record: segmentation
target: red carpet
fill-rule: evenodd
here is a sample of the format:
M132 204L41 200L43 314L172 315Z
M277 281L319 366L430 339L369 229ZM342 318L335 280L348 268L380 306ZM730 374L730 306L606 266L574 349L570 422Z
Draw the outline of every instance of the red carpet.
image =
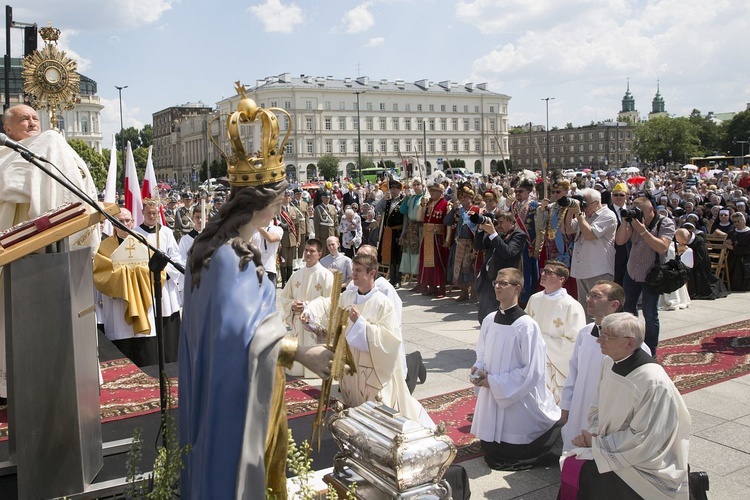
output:
M659 342L658 359L682 394L686 393L746 374L750 371L750 320L747 320Z

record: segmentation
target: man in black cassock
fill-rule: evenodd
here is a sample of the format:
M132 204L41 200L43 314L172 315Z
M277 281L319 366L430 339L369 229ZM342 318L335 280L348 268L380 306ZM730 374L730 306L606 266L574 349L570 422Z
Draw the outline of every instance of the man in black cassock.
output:
M711 269L711 264L704 235L699 233L693 233L684 228L680 228L675 233L675 238L679 244L692 249L694 262L692 269L688 268L688 293L691 299L696 300L711 300L726 297L728 293L723 283L720 278L714 275Z

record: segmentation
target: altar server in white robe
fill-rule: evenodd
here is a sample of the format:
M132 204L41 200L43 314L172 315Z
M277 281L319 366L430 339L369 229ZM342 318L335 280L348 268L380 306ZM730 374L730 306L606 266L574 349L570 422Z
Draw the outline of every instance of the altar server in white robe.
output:
M9 147L0 147L0 232L17 224L37 217L47 211L58 207L68 202L80 201L78 197L38 168L32 165ZM37 112L29 106L18 105L8 108L3 115L3 129L10 139L17 141L35 153L44 157L58 167L72 183L96 200L97 191L87 165L69 145L61 134L55 131L42 132ZM7 396L5 341L4 287L0 286L0 399ZM96 224L68 238L72 248L90 246L92 256L97 251L101 237L100 226Z
M560 431L560 411L545 383L545 347L538 324L518 306L518 298L523 288L523 275L517 268L506 268L499 271L493 285L500 307L496 313L488 315L483 321L476 349L477 359L471 369L471 380L475 385L477 400L471 432L481 440L488 466L496 470L520 470L553 462L561 452Z
M319 344L315 334L304 329L300 316L309 302L320 297L330 297L333 281L333 274L319 263L322 256L323 244L319 239L309 239L305 242L303 257L306 266L296 270L288 280L279 297L279 302L284 320L291 330L288 335L296 339L300 345L309 346ZM304 368L301 364L296 363L289 373L294 376L317 377L312 371Z
M650 500L673 499L688 499L688 457L691 428L691 417L679 391L661 366L641 348L644 337L643 321L628 313L615 313L603 318L598 342L606 358L602 365L602 375L598 392L589 412L589 427L573 440L576 447L570 453L587 460L580 472L578 498L645 498Z
M172 264L168 264L166 268L167 278L162 289L162 302L161 300L164 340L164 354L166 363L177 362L178 354L181 308L182 304L181 291L184 277L183 273L177 270ZM149 243L160 250L174 262L183 266L185 262L181 256L177 242L171 229L158 223L159 211L158 204L155 200L147 199L143 201L143 223L134 230L145 236Z
M583 327L577 336L572 356L569 365L569 371L562 392L560 407L562 411L562 421L565 425L562 430L563 444L563 451L568 451L573 448L572 440L588 427L588 414L590 405L598 390L602 361L604 357L597 341L602 320L606 316L620 311L624 303L625 295L623 288L612 281L599 281L591 288L586 298L589 315L595 320Z
M541 273L540 283L544 290L536 293L530 297L525 310L539 324L546 347L547 362L546 371L546 384L555 397L555 401L559 404L563 387L568 374L569 364L578 334L586 323L585 311L579 302L569 295L563 285L569 276L568 269L561 263L557 261L547 261Z
M189 232L183 235L179 242L178 246L180 254L184 262L187 262L189 252L193 245L195 239L203 229L203 216L201 207L198 205L192 208L191 219L193 223L193 229Z
M357 406L365 402L379 399L386 405L398 411L403 415L428 427L434 427L434 423L422 406L409 392L405 381L406 375L402 361L403 352L401 328L392 303L374 285L377 274L378 263L376 258L370 255L358 254L353 258L353 280L358 290L346 290L340 297L339 307L348 310L345 337L353 356L356 372L344 375L339 384L344 403L349 406ZM330 314L331 301L329 297L322 297L309 303L303 315L303 321L325 324Z

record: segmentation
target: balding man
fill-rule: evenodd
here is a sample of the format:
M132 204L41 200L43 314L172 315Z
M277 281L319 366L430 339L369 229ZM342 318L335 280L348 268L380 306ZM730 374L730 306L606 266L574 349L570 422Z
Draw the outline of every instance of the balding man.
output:
M681 228L675 231L675 238L678 244L683 248L687 248L692 249L692 253L693 263L692 267L688 266L688 275L687 288L690 299L697 300L711 300L726 297L728 293L721 279L714 274L711 269L711 264L704 234L693 233L684 228Z
M79 198L39 169L31 164L9 147L0 147L0 232L17 224L37 217L68 202L79 202ZM52 163L77 187L91 198L96 199L97 191L86 164L58 132L52 131L42 132L37 111L26 105L17 105L6 110L2 117L4 131L12 139L21 143L36 154L44 157ZM100 225L96 224L69 237L70 247L90 247L95 254L101 239ZM6 392L5 361L5 329L4 307L0 307L0 397L5 397ZM0 290L0 304L4 304L4 290Z

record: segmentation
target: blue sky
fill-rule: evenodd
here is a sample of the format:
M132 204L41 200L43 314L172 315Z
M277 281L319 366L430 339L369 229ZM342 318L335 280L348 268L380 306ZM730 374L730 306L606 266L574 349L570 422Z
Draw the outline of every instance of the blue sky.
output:
M745 38L750 21L750 4L745 0L406 0L243 0L65 0L10 0L16 22L50 23L63 30L60 47L79 62L79 71L98 82L105 147L109 147L111 133L119 129L118 86L128 85L122 94L125 127L151 123L151 113L173 105L201 101L210 106L233 93L233 82L239 80L251 87L257 79L286 72L338 78L362 76L373 78L488 83L490 90L511 96L509 115L510 124L545 123L545 97L555 97L550 103L550 126L580 125L616 117L628 78L638 111L645 116L650 110L658 78L668 113L683 116L695 108L705 112L742 111L750 100L750 52ZM21 30L13 30L12 55L21 54Z

